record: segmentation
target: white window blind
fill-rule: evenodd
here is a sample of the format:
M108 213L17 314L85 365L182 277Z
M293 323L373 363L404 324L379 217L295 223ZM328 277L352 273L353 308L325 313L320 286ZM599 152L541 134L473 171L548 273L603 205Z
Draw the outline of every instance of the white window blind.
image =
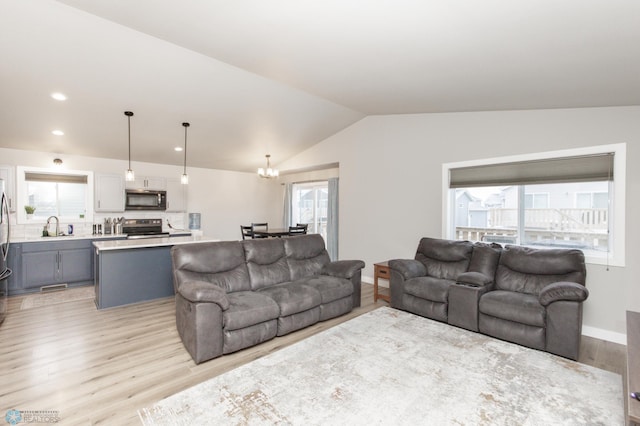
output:
M493 164L455 168L449 169L449 188L463 188L485 186L505 186L514 185L552 183L587 182L614 180L614 152L571 157L566 157Z
M33 172L25 171L25 181L38 182L72 183L83 184L87 184L88 180L87 175L65 174L51 173L37 172Z

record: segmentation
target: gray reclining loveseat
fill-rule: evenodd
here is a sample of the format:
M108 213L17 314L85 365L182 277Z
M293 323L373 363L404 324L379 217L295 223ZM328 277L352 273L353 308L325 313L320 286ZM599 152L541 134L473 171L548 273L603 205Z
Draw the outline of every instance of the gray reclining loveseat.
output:
M502 246L494 244L424 238L419 243L415 259L398 259L389 261L390 272L391 306L423 316L572 359L578 359L582 326L582 303L589 296L585 285L586 271L583 253L579 250L565 249L536 249L513 245Z
M179 334L186 348L196 363L243 349L314 324L349 312L360 305L361 291L361 271L365 263L358 260L330 261L323 238L315 233L296 237L176 245L171 249L176 297L176 323Z

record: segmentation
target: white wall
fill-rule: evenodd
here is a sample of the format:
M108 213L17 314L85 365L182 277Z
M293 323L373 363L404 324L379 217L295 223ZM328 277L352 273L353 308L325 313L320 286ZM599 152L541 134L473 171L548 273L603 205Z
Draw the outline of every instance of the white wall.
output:
M213 236L223 240L237 240L241 238L240 225L249 225L253 222L268 222L271 228L281 228L283 223L282 213L283 199L281 186L277 180L262 179L253 173L244 173L205 169L190 169L188 198L189 212L200 212L202 216L202 228L205 235Z
M255 174L187 167L190 182L187 186L188 202L188 212L201 212L201 224L204 235L225 240L236 240L241 238L239 226L246 223L267 221L280 227L282 223L282 196L280 186L276 181L261 179ZM44 168L53 167L53 158L62 158L64 169L123 174L129 164L125 161L88 157L61 155L53 153L26 151L0 148L0 165L23 166ZM133 161L132 167L137 176L155 176L179 179L182 172L182 167L176 166L137 162ZM110 214L96 215L95 221L107 216L141 217L139 215L154 216L154 213L123 212ZM186 214L167 214L172 217L172 224L187 226ZM84 226L75 222L77 232L83 228L91 230L91 223ZM41 224L26 232L37 233L41 228Z
M281 170L294 169L335 162L340 162L340 257L363 259L367 265L363 275L373 276L373 263L394 258L410 258L414 256L419 238L423 236L442 237L442 163L506 156L614 143L627 143L626 244L626 267L610 267L608 272L603 266L587 265L587 286L591 293L584 307L585 330L595 329L603 337L619 341L625 332L625 309L640 310L640 250L634 242L640 237L640 222L632 220L640 208L640 168L632 166L640 162L640 107L511 111L377 116L369 117L278 166Z

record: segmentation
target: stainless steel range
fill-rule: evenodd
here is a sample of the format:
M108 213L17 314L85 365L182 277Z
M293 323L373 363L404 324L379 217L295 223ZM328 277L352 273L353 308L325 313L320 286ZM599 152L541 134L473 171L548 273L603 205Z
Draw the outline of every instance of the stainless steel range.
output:
M169 236L169 232L163 232L162 227L162 219L125 219L123 225L123 233L126 234L128 239L132 239L149 238Z

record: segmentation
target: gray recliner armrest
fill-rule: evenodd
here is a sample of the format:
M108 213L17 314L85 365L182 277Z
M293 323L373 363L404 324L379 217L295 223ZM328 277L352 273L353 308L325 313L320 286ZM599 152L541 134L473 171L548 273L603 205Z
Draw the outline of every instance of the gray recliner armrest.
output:
M493 282L493 278L489 277L482 273L478 272L466 272L459 275L456 280L458 284L480 287L490 286Z
M577 283L564 281L566 282L558 282L552 283L543 288L539 294L538 298L541 305L546 307L553 302L561 300L581 302L587 299L589 292L585 286Z
M426 276L427 271L425 265L419 261L411 259L393 259L388 262L389 268L400 273L405 280L412 278L423 276Z
M229 308L230 304L226 294L225 290L211 283L200 281L186 281L179 286L178 291L184 298L192 302L203 302L216 303L222 310L226 310Z
M336 277L349 279L353 277L354 274L360 270L365 267L365 263L360 260L342 260L338 261L334 261L324 266L321 272L322 275L327 275Z

